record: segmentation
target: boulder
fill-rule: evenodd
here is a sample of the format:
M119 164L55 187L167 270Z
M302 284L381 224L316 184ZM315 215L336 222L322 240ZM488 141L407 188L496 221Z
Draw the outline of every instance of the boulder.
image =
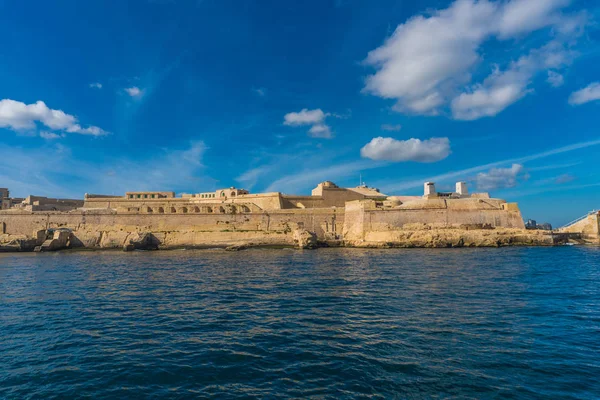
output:
M123 245L123 251L144 250L157 250L159 244L157 240L152 233L146 232L140 233L135 233L128 237Z
M317 238L316 234L303 229L298 229L293 232L294 241L297 247L301 249L314 249L318 247Z
M46 231L45 237L46 239L42 244L35 247L34 252L53 251L64 249L70 247L70 240L72 236L72 230L65 228L59 228L61 229L50 230ZM45 236L38 232L36 241L38 241Z

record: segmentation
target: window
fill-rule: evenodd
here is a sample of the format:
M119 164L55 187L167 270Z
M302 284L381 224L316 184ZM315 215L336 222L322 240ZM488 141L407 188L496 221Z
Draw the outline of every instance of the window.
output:
M155 198L155 194L152 194L151 197L152 198L154 199Z
M129 195L129 198L132 199L134 198L134 195Z
M223 192L221 192L221 196L224 197L225 195L225 193Z
M137 196L138 199L142 197L141 196L139 193Z
M146 198L147 200L148 196L147 193L146 195L145 193L144 198Z

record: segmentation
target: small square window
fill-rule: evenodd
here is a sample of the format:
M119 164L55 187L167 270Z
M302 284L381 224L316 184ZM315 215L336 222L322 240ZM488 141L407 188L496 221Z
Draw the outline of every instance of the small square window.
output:
M150 196L153 198L155 198L155 195L153 194Z
M142 197L141 196L139 193L137 196L138 199Z

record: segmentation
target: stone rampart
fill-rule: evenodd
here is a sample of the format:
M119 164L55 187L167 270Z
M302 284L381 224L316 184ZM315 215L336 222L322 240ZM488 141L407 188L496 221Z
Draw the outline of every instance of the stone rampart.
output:
M22 212L0 213L0 224L7 235L32 235L35 231L60 228L68 228L73 231L74 241L86 247L122 247L130 234L142 232L151 232L163 243L169 246L193 246L234 243L238 241L252 241L270 244L282 244L293 243L293 230L302 229L314 232L319 240L329 240L339 238L344 222L344 209L316 209L305 212L297 212L303 210L284 210L260 213L242 214L161 214L119 213L109 210L80 211L67 213L39 212L28 213Z
M415 224L428 225L433 228L454 228L459 229L473 226L524 229L524 225L520 212L517 207L504 202L493 202L481 204L477 201L453 200L444 200L436 199L404 204L396 208L380 208L375 201L366 201L350 202L346 204L346 214L343 235L345 240L365 240L366 235L372 232L388 232L409 229Z
M559 231L569 233L581 233L584 240L596 243L600 243L600 211L591 213L585 217L563 228L559 229Z

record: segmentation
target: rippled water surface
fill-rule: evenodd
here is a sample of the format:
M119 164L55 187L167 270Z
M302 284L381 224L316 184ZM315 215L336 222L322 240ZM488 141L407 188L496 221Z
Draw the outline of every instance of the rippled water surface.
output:
M600 398L600 248L566 247L560 248L533 248L430 250L386 250L322 249L317 251L251 250L235 253L221 251L107 252L0 255L0 398L284 398L295 397L332 398Z

